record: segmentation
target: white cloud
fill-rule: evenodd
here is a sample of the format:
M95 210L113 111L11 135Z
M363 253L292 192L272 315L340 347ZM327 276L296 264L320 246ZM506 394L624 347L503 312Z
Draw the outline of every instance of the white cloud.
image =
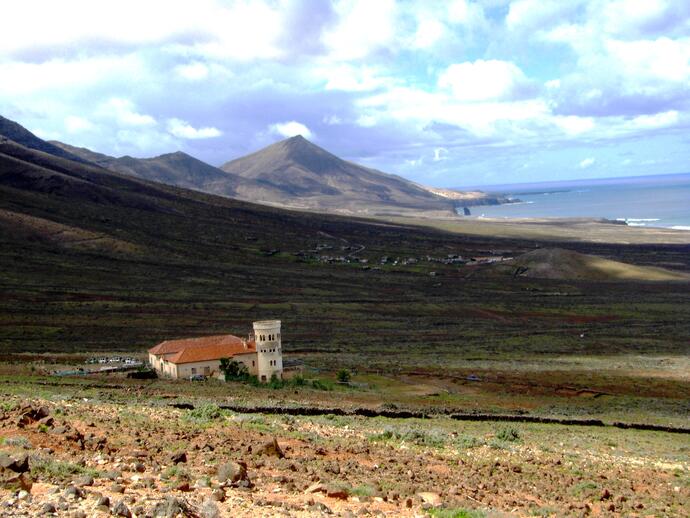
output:
M85 131L89 131L94 129L93 123L87 119L79 116L70 115L65 118L64 122L66 130L70 133L79 133Z
M376 68L364 65L362 66L357 66L349 64L339 64L334 66L320 67L315 70L315 74L317 78L326 81L325 88L328 90L334 90L351 91L355 92L372 90L391 83L392 79L380 75L380 71Z
M630 125L635 129L650 129L668 127L673 126L678 123L680 118L677 110L671 110L670 111L659 113L652 115L643 115L633 118Z
M176 66L174 70L176 74L185 79L192 81L199 81L208 77L209 73L209 69L204 63L198 62L192 62L190 63Z
M591 117L567 116L557 116L553 117L553 123L567 134L572 136L579 135L594 129L595 125L594 119Z
M468 25L474 27L482 26L485 22L485 15L483 7L479 4L475 2L470 3L466 0L453 0L448 6L448 11L447 15L448 19L451 23Z
M124 126L154 126L157 122L152 116L145 114L138 113L135 108L134 104L130 100L121 98L111 98L101 106L98 112L101 115L114 118L120 124Z
M594 165L596 161L594 157L589 157L584 159L579 163L579 167L583 169L589 168L590 167Z
M478 61L452 64L439 76L438 83L440 87L450 89L456 99L466 101L479 101L504 99L512 97L521 87L526 86L528 82L522 71L514 63L496 60L476 60Z
M121 56L105 56L79 59L68 61L58 58L38 63L32 62L9 61L0 59L0 94L23 96L38 92L80 89L84 89L100 83L121 81L122 78L139 79L145 74L140 58L132 54Z
M335 4L339 20L337 24L323 35L322 39L330 53L330 60L353 60L362 58L379 49L390 45L396 36L395 19L397 15L396 3L392 0L354 0L349 2L342 1Z
M536 30L543 29L552 24L556 23L580 4L583 1L573 0L518 0L510 3L509 10L505 22L508 29L513 31L520 30Z
M445 25L438 20L434 19L424 19L419 24L413 39L413 45L417 48L429 48L442 39L446 31Z
M177 118L172 118L167 120L167 131L171 134L179 138L188 139L202 139L218 137L222 135L222 132L218 129L214 127L209 127L195 128L185 121Z
M330 115L328 115L323 117L322 122L327 125L333 126L342 124L342 119L338 116L334 114Z
M269 126L270 132L285 137L291 137L300 135L307 139L313 139L313 134L306 125L296 121L287 121L289 122L276 123Z

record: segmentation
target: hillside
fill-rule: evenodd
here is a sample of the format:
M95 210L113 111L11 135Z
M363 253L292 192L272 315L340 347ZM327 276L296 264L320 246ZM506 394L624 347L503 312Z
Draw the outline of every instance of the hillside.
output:
M83 158L79 157L60 147L45 141L39 138L35 135L19 124L0 115L0 136L3 136L26 147L51 154L60 157L83 162Z
M610 320L596 324L598 339L592 350L635 351L636 344L649 350L674 352L686 349L690 326L687 284L621 282L581 286L582 281L546 280L508 276L484 277L451 258L493 255L516 257L534 249L535 241L450 233L433 229L340 216L289 211L146 181L104 169L96 165L71 161L5 140L0 145L0 343L3 353L30 351L142 350L164 339L242 331L252 319L281 318L286 330L287 352L303 351L321 365L448 367L468 354L484 354L489 339L494 352L548 348L554 354L590 347L574 338L572 318L595 322L598 314L613 315ZM567 245L579 252L610 257L641 266L667 264L681 271L690 271L688 245L635 246L582 243ZM634 312L618 310L612 303L633 298L640 299ZM630 345L624 329L635 323L639 340ZM542 289L568 296L536 296ZM538 332L540 339L527 343L521 338Z
M94 152L85 148L78 148L55 140L52 144L72 154L109 170L143 179L180 187L231 197L238 197L237 186L247 183L252 183L235 175L230 174L207 164L183 152L170 153L151 158L142 159L125 156L117 158Z
M343 160L310 142L300 135L276 143L249 155L226 163L221 167L224 171L257 181L274 189L273 193L250 185L239 189L243 198L265 203L329 212L375 215L415 211L421 211L446 216L452 215L454 203L398 176L384 173Z
M648 266L638 266L595 256L557 248L544 248L529 252L509 261L502 263L500 269L509 268L515 275L536 278L599 281L690 281L690 276L686 273Z

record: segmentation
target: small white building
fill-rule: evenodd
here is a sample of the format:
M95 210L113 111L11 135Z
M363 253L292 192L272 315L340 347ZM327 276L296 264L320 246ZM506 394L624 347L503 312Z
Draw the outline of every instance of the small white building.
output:
M244 364L250 374L256 375L260 382L268 382L273 375L282 380L283 370L281 336L281 323L278 319L253 322L253 332L246 339L231 335L220 335L165 341L148 350L150 364L159 376L173 378L188 378L195 375L203 375L211 377L220 377L220 359L229 358Z

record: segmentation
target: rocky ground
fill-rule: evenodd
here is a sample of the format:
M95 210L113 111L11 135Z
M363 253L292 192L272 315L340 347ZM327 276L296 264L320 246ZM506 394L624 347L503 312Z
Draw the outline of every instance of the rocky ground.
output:
M690 488L687 436L637 431L575 429L552 425L526 425L516 428L483 423L458 423L443 419L404 420L339 417L299 417L230 413L208 403L190 411L170 408L158 401L134 401L128 405L67 396L29 400L4 395L0 415L0 516L133 516L137 517L180 516L210 518L220 516L586 516L687 516Z

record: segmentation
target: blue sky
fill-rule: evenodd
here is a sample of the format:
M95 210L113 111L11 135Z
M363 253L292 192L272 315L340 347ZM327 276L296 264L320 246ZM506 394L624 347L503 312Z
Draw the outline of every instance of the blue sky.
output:
M25 0L3 4L3 29L0 33L0 112L47 139L56 139L112 155L152 156L181 149L215 166L291 135L300 134L342 157L427 184L444 187L687 172L690 155L690 4L687 0L476 0L397 2L386 0L333 1L103 0Z

